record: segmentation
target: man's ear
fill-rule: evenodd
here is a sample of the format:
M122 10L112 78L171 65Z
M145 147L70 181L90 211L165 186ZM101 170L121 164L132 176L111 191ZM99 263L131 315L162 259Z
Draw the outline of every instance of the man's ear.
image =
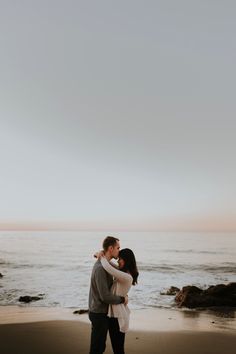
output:
M112 245L108 247L108 251L111 252L113 251L113 246Z

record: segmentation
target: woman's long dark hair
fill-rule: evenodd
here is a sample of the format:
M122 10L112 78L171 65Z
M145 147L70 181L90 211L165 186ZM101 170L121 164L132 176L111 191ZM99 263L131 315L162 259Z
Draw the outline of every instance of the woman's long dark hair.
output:
M123 259L124 261L124 266L121 270L125 272L129 272L133 278L133 285L137 284L137 279L139 275L138 268L137 270L136 260L134 254L132 250L128 248L126 248L119 251L119 258Z

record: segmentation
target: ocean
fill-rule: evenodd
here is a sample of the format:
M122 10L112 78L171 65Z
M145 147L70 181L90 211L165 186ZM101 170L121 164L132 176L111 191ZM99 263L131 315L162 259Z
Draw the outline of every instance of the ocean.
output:
M94 252L101 249L102 241L107 234L103 232L41 231L0 231L0 272L4 275L0 280L0 305L15 305L20 304L18 300L20 296L27 295L35 296L39 294L44 294L42 300L31 302L30 306L60 307L75 308L87 308L91 269L95 261L93 257ZM172 286L176 286L180 288L187 285L195 285L205 289L211 285L236 281L236 233L142 232L117 232L112 235L120 239L121 248L130 247L135 254L140 274L137 285L132 288L129 294L129 308L138 309L160 307L171 308L175 306L174 297L159 294Z

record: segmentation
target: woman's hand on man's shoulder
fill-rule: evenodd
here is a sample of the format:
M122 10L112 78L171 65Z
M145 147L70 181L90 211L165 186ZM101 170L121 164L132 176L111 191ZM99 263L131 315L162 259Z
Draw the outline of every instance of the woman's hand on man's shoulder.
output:
M94 254L94 256L95 258L99 259L104 256L104 251L102 250L97 252Z

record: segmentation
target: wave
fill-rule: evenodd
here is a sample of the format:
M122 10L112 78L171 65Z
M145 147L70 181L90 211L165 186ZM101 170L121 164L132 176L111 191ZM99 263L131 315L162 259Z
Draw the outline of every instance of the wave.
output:
M12 263L11 262L0 259L0 265L11 265Z
M29 268L42 269L42 268L49 269L54 268L58 268L60 267L56 265L46 264L37 264L23 263L5 262L0 262L0 265L4 265L8 266L8 268L12 269Z
M236 263L231 262L227 262L219 265L211 264L196 265L184 264L176 264L170 265L164 264L160 265L152 264L139 264L139 270L142 271L154 272L171 273L176 273L194 271L201 271L213 273L229 273L236 274Z
M150 272L169 273L178 273L183 272L181 273L192 271L201 271L213 273L232 273L236 274L236 263L230 262L226 262L228 263L223 263L219 265L211 264L192 265L190 264L149 264L139 263L138 267L140 271ZM70 265L46 264L17 263L9 262L2 262L1 260L0 265L6 266L3 268L16 269L26 269L31 268L41 270L51 270L55 269L62 271L89 271L92 267L89 265L81 265L81 264L70 266Z
M138 265L139 271L147 272L151 272L171 274L194 272L205 272L215 274L236 274L236 262L224 262L216 264L212 263L198 264L191 264L187 263L183 264L179 263L159 263L159 264L139 262ZM7 269L23 269L48 270L59 270L62 272L72 272L76 271L81 272L86 272L86 273L92 269L91 264L77 263L69 264L47 263L34 263L24 262L20 263L12 262L2 259L0 259L0 267Z
M200 269L205 270L203 271L214 272L228 273L232 273L236 274L236 263L227 262L229 263L224 263L224 264L219 266L211 265L202 265Z
M184 250L176 250L170 249L166 249L162 251L168 253L175 253L190 254L188 253L195 254L210 254L214 255L225 254L229 254L231 255L235 253L230 252L226 252L222 250L220 251L214 251L200 250L200 251L192 249Z
M45 270L57 269L63 271L74 271L89 270L91 269L91 265L78 264L74 265L55 264L39 263L17 263L1 260L0 261L0 265L4 266L4 268L15 269L26 269L30 268L37 269L47 269Z

